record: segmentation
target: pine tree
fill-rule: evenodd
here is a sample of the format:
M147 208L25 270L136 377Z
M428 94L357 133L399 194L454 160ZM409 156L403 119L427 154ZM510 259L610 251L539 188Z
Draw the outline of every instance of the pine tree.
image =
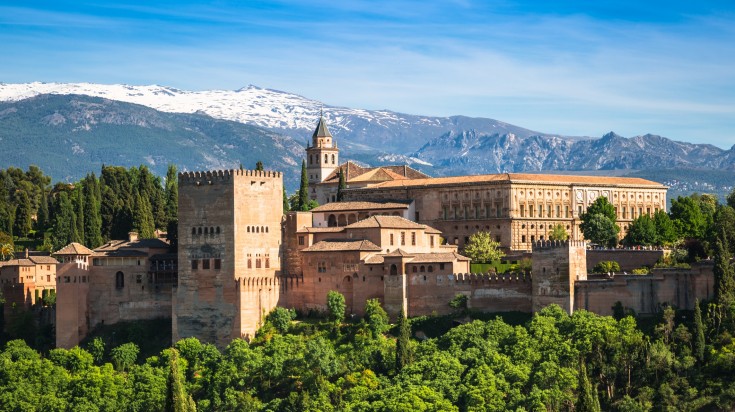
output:
M412 357L410 345L410 338L411 330L410 325L403 309L402 309L399 316L398 325L399 332L396 344L396 370L399 371L405 366L411 363Z
M575 411L582 412L597 412L601 411L598 397L589 380L587 374L586 366L583 360L580 363L579 380L579 384L578 388L579 392L578 400L575 406Z
M258 171L264 171L264 167L262 161L257 161L255 170Z
M346 190L346 183L344 173L345 172L341 171L339 173L339 181L337 193L337 201L341 201L343 200L344 192L345 188Z
M308 210L309 199L308 186L308 178L307 173L306 164L305 160L302 160L301 175L301 183L300 181L298 208L299 211L304 211Z
M695 300L694 319L694 336L693 349L694 355L699 362L702 362L704 359L705 345L705 339L704 328L702 320L702 316L701 312L700 303L698 299Z

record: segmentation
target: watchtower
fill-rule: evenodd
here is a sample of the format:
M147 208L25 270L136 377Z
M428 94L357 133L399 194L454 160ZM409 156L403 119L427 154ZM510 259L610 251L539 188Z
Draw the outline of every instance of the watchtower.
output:
M339 152L336 143L328 129L326 122L323 116L320 117L312 137L311 146L308 146L306 150L307 160L307 171L309 180L310 192L310 198L316 200L316 194L315 185L324 181L339 165Z
M278 280L281 263L280 256L283 182L281 172L241 170L179 173L179 207L178 286L173 294L172 311L172 340L193 336L223 348L234 338L247 338L252 337L266 315L278 302L279 291Z
M543 241L535 242L532 246L532 311L535 312L550 304L557 304L570 313L574 310L574 283L578 280L586 280L587 276L586 259L586 245L584 241L576 240L566 241Z

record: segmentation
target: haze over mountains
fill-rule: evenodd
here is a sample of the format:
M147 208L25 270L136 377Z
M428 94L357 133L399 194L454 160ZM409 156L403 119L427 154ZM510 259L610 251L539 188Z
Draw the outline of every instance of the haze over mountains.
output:
M298 95L251 86L234 91L186 91L160 86L142 86L50 83L0 84L0 137L4 146L14 148L0 162L0 167L38 164L56 179L75 179L90 171L97 171L102 163L127 165L148 164L159 173L171 161L186 170L253 166L256 160L262 160L269 169L285 170L290 190L296 183L303 149L322 110L341 150L342 160L350 159L374 164L407 163L432 175L446 175L533 171L569 171L630 170L681 170L690 185L704 184L703 188L694 190L720 192L728 190L728 184L697 181L690 170L704 168L718 176L735 175L735 146L727 151L711 145L677 142L654 134L625 138L611 132L600 138L562 136L537 132L492 119L459 116L435 117L404 114L385 110L368 110L329 106ZM674 177L669 185L681 184L682 179Z

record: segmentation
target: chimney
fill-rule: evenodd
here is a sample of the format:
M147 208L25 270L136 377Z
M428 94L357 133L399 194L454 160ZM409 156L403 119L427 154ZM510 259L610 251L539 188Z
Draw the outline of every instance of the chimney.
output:
M28 259L29 257L29 249L27 248L25 248L25 259Z
M138 232L132 231L130 232L129 233L129 242L134 242L138 240Z

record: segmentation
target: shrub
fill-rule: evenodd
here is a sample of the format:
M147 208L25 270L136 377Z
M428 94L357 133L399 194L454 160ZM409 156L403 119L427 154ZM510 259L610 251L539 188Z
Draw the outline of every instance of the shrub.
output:
M632 274L637 275L646 275L651 272L650 271L648 268L644 267L640 268L637 268L632 270Z
M266 321L271 323L278 331L279 333L284 334L288 332L292 320L296 318L296 313L294 309L288 309L281 307L276 307L266 316Z
M593 269L593 273L601 273L620 272L621 269L618 263L614 261L603 261L595 265Z

